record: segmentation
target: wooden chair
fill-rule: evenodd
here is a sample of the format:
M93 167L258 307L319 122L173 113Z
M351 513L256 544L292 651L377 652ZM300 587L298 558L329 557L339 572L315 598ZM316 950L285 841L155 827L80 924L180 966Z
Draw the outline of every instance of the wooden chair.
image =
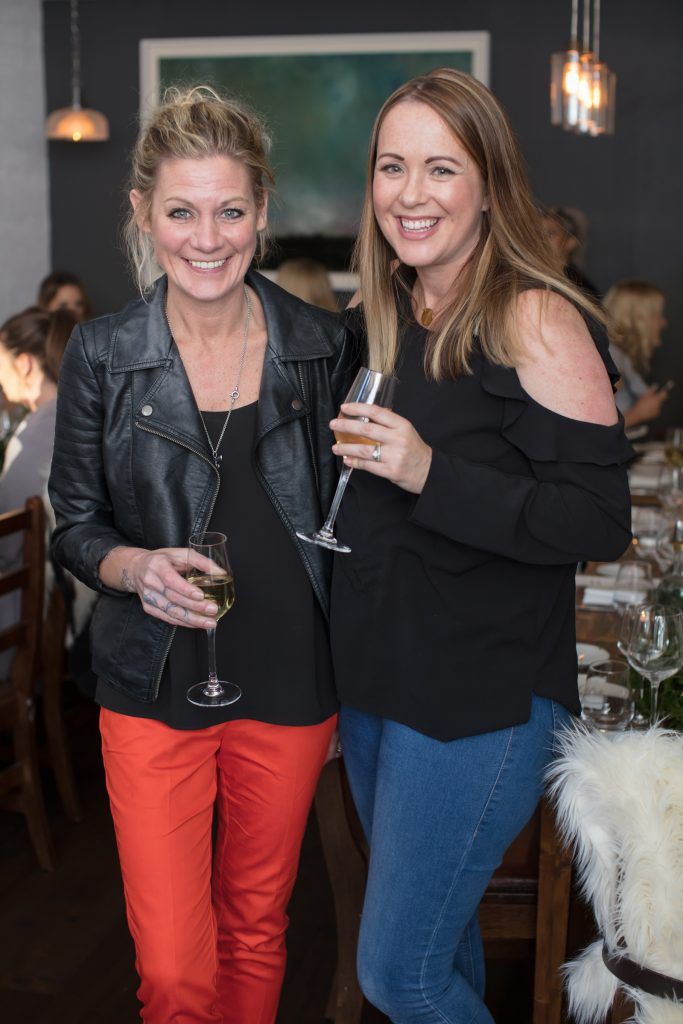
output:
M59 793L67 818L75 822L81 821L83 816L75 779L64 717L63 700L63 684L67 675L66 660L66 640L68 621L68 611L63 587L69 585L68 581L55 579L44 620L39 669L39 677L42 681L43 716L50 761Z
M562 986L559 968L565 958L571 884L571 858L557 839L551 811L544 800L536 816L510 848L503 864L490 883L480 908L480 922L488 955L501 953L503 943L513 941L526 951L524 943L535 943L535 966L533 1024L561 1024ZM333 893L337 925L338 953L336 977L327 1006L326 1017L338 1024L359 1024L364 1000L356 976L355 960L367 865L367 850L351 797L342 760L334 760L324 767L316 793L315 805L325 858Z
M8 680L0 685L0 729L12 730L14 762L0 771L0 803L6 808L24 813L39 864L46 870L54 869L53 847L42 794L36 745L34 692L43 614L45 551L45 528L43 504L39 497L28 498L24 509L0 515L0 538L19 533L23 533L23 549L22 564L16 569L0 574L0 596L17 592L21 595L20 618L16 624L0 631L0 652L15 649Z

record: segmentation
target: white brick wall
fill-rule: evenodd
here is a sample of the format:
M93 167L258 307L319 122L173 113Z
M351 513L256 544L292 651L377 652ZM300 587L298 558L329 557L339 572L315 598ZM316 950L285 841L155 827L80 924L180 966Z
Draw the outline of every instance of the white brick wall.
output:
M39 281L48 272L50 235L48 193L47 143L42 135L45 113L41 0L0 0L0 322L34 301Z

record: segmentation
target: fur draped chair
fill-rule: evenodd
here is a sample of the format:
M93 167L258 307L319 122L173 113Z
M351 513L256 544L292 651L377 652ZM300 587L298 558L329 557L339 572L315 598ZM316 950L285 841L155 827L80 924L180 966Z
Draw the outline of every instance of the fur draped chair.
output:
M655 727L642 732L628 731L606 735L575 725L559 736L559 758L549 771L549 794L556 810L558 826L566 841L574 846L578 880L583 894L591 903L602 938L588 946L577 959L564 966L571 1014L579 1024L594 1024L605 1017L620 985L635 1003L637 1024L683 1024L683 735Z

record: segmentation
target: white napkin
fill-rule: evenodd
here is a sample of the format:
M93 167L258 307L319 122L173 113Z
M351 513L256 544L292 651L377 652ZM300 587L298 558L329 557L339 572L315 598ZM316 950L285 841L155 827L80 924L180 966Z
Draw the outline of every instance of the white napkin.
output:
M614 607L613 603L614 589L613 584L608 589L593 587L586 587L583 594L582 605L589 606L602 607L611 609Z
M656 491L661 467L656 464L645 464L639 463L629 472L629 481L630 489Z

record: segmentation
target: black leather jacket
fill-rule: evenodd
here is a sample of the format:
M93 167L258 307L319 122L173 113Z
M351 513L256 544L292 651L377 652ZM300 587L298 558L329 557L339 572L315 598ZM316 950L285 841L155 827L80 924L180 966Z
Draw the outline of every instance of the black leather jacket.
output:
M98 576L99 563L111 549L124 544L152 549L186 545L188 536L207 527L216 498L219 480L191 388L164 316L166 281L162 277L149 302L136 300L119 313L97 319L77 328L66 350L60 377L54 452L49 491L57 522L51 545L55 559L90 587L101 592L92 622L93 669L97 675L140 701L154 701L175 628L145 614L137 595L104 587ZM293 540L323 611L328 612L330 555L321 548L300 543L294 531L316 529L329 506L337 477L328 425L347 389L354 359L350 335L332 315L309 307L257 273L246 277L262 303L269 332L258 405L254 460L256 474Z

